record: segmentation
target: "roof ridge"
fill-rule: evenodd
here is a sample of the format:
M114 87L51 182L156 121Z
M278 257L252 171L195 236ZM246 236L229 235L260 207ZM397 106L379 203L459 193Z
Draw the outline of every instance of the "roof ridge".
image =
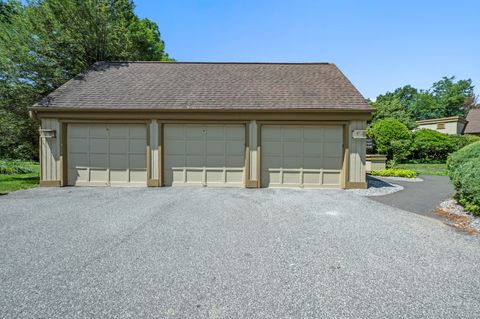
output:
M98 64L107 63L107 64L114 63L143 63L148 64L146 63L163 64L256 64L277 65L334 65L334 63L324 62L236 62L232 61L228 62L215 61L211 62L199 61L200 62L190 61L128 61L124 61L118 60L120 61L99 61L94 64Z

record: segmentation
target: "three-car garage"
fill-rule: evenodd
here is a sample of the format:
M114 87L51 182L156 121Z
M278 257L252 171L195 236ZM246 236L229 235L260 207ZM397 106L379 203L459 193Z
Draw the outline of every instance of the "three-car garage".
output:
M151 186L243 187L350 188L365 187L365 146L364 131L372 109L334 64L322 63L203 63L107 62L95 65L82 77L73 79L31 108L32 117L40 119L41 186Z

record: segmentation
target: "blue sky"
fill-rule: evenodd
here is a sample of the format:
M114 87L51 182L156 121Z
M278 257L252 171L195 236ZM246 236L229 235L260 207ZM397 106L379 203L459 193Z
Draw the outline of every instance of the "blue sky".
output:
M365 97L374 98L378 95L407 84L426 89L443 76L455 76L459 79L471 78L476 86L476 92L480 94L480 0L416 0L392 1L316 0L277 1L255 0L135 0L137 14L155 21L159 26L168 53L179 61L301 62L333 62L350 78Z

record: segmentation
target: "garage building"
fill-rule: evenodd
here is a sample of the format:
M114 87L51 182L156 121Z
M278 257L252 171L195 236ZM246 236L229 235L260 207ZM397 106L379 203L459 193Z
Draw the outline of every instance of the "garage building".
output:
M31 108L31 116L40 120L40 142L41 186L196 186L241 187L365 188L365 129L372 110L358 91L333 63L190 63L168 62L103 62L96 64L86 72L69 81Z

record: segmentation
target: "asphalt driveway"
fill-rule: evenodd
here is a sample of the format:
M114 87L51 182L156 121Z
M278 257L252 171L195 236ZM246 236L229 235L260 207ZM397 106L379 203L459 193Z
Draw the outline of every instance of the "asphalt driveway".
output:
M45 188L23 191L0 197L0 318L336 318L477 318L480 310L480 237L458 233L439 221L403 211L345 191L160 188Z
M438 207L441 202L453 196L454 189L448 176L419 175L419 177L424 180L421 182L415 182L394 180L386 178L376 177L370 177L405 187L402 191L383 196L372 197L373 200L411 212L431 217L440 218L432 212L433 210Z

